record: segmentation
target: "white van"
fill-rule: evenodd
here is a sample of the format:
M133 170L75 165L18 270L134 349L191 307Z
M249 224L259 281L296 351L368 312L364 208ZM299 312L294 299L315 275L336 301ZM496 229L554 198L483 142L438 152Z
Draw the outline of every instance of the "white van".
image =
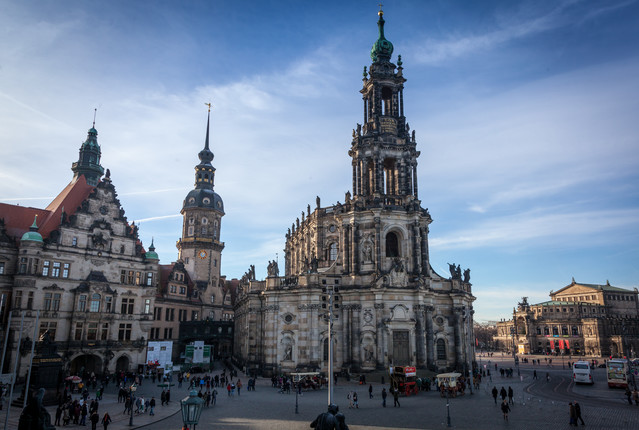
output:
M578 361L573 364L573 381L576 383L593 384L594 382L592 375L590 362L586 361Z

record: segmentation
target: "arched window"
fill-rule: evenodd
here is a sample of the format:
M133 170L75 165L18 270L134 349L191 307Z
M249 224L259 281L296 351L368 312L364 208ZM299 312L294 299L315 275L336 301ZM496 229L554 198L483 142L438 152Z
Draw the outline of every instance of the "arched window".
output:
M392 115L392 96L393 94L391 88L387 87L383 87L381 92L382 102L382 107L383 111L382 115Z
M544 335L550 335L549 329L548 327L544 327Z
M94 294L91 296L90 311L91 312L99 312L100 308L100 302L101 298L100 294Z
M390 231L386 236L386 257L400 257L399 246L399 240L396 233Z
M201 224L204 225L206 225L208 223L208 219L205 217L204 216L201 220Z
M446 347L444 339L438 339L437 342L437 359L440 360L446 360L447 356L446 351Z
M335 261L337 257L337 244L335 243L331 243L329 247L329 260L331 261Z
M568 330L567 326L562 326L562 335L568 335Z

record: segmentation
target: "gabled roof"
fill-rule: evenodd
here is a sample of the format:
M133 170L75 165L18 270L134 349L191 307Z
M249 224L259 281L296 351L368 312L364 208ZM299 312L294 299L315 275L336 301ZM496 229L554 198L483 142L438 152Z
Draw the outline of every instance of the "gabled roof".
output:
M29 228L33 221L36 214L38 217L37 221L38 231L43 238L47 238L51 232L58 229L61 223L62 215L62 209L67 215L72 215L86 198L90 195L94 187L87 184L83 175L78 178L74 178L50 204L44 209L43 209L0 203L0 218L4 218L7 234L15 239L19 239Z
M606 285L592 284L579 283L573 280L573 282L559 290L551 293L555 295L562 292L567 289L575 286L588 288L599 291L615 292L632 293L632 291L630 290L612 286L608 283Z

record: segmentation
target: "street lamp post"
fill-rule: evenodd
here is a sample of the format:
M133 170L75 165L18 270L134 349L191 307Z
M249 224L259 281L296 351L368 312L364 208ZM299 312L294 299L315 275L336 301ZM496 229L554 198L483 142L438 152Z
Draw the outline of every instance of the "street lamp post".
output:
M183 422L185 428L191 428L188 426L192 425L192 429L195 430L196 425L199 423L199 419L202 411L204 400L198 396L197 390L191 390L188 396L180 401Z
M133 426L133 412L134 398L134 394L137 388L135 384L135 383L130 386L129 390L130 408L130 415L129 426Z

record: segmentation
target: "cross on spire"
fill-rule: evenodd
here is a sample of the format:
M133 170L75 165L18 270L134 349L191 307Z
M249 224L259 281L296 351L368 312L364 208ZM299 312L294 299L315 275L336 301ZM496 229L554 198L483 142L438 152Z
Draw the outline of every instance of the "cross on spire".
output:
M210 113L211 108L212 104L210 102L208 103L204 103L207 107L208 105L208 112Z

